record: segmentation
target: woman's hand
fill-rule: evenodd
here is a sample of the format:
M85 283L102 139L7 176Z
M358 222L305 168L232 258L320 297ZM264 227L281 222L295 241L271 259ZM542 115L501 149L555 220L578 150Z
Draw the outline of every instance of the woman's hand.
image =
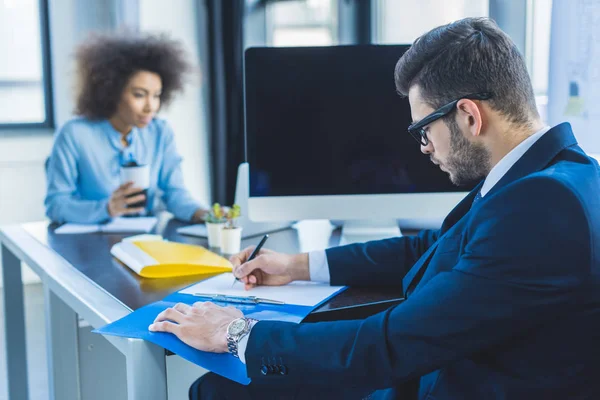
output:
M205 222L205 218L208 214L210 210L199 208L194 212L194 213L191 219L191 222L196 223L201 223Z
M116 217L124 215L129 215L138 214L144 211L145 207L128 208L128 206L134 204L142 202L147 198L142 192L142 189L133 187L133 182L127 182L114 191L111 196L108 203L108 211L111 217ZM140 194L131 197L127 197L139 192Z

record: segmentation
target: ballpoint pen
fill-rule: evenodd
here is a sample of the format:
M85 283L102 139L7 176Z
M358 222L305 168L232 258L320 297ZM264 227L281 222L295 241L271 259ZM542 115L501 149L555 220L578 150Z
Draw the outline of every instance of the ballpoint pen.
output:
M254 259L261 249L266 241L269 237L269 235L265 234L259 243L254 250L250 255L246 262L248 262ZM235 285L236 281L240 281L239 280L234 274L234 280L232 286L232 287Z
M200 293L194 293L193 295L197 297L201 297L210 299L214 301L218 301L225 302L243 304L272 304L281 305L285 304L285 302L277 300L266 299L253 296L233 296L220 294Z

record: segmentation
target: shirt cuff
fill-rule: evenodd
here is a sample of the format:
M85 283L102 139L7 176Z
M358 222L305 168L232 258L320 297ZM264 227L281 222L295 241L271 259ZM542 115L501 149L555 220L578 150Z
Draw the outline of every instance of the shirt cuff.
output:
M100 208L99 213L97 218L96 218L98 222L103 222L111 220L112 218L109 213L108 206L110 199L104 199L99 202L100 204Z
M179 209L175 212L174 210L173 212L178 218L182 220L187 222L191 222L194 214L200 207L200 204L193 202L192 203L179 207Z
M309 268L310 280L315 282L330 283L330 276L329 267L325 250L320 250L318 251L313 251L308 253L309 261Z
M308 253L309 259L309 272L311 281L326 283L330 283L330 273L326 253L323 249L318 251L313 251ZM238 343L238 355L241 362L246 364L246 360L245 353L252 328L253 328L256 322L251 322L250 330Z
M250 335L252 329L257 322L258 321L251 321L250 324L250 329L248 333L238 342L238 356L241 362L245 364L246 364L246 360L245 353Z

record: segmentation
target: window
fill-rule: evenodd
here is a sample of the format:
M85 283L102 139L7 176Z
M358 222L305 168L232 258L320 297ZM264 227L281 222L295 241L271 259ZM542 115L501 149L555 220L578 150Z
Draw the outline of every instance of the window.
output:
M466 17L489 16L489 0L422 0L418 1L410 0L376 0L374 4L375 8L375 42L390 44L410 44L418 37L429 30L441 25Z
M52 115L50 107L50 99L47 44L47 7L46 0L0 0L0 126L28 125L51 126Z
M538 109L540 113L542 120L546 121L547 115L549 72L549 59L550 39L552 0L528 0L527 7L527 23L526 30L527 34L526 43L526 60L529 72L531 76Z
M338 43L338 37L337 0L295 0L293 1L277 1L268 3L266 11L267 29L267 45L272 46L326 46Z

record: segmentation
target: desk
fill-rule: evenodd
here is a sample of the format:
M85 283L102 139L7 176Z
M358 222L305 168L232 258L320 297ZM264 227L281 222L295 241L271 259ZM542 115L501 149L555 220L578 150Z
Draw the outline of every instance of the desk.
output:
M78 343L78 317L82 318L96 328L120 319L134 310L161 299L172 293L193 283L198 279L193 277L153 280L140 277L121 264L110 255L109 248L126 235L102 234L54 235L55 226L42 222L0 228L3 267L7 366L9 399L28 399L23 290L21 279L21 261L26 263L41 279L44 289L48 349L49 395L61 400L80 399ZM163 348L139 339L105 337L125 357L128 399L167 399L166 352ZM397 303L396 299L401 295L400 288L388 289L351 288L320 307L307 317L307 321L354 318L374 313ZM267 247L281 252L295 253L304 247L296 230L290 229L272 234ZM155 230L170 240L207 246L206 240L176 234L176 230L182 223L162 215ZM350 305L379 302L367 310L362 309L359 314L352 314ZM339 242L339 232L334 231L326 245L333 246ZM259 237L243 240L242 246L257 244Z

